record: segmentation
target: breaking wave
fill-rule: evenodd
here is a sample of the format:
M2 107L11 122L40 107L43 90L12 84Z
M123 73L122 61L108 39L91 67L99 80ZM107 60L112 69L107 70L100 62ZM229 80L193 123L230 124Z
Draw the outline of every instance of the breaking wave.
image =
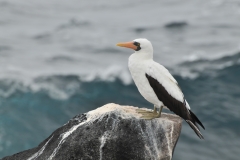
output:
M35 78L31 83L24 83L19 81L6 79L0 80L0 102L1 108L0 127L2 139L8 139L8 141L0 141L0 145L3 148L2 155L9 155L21 150L28 149L38 144L43 138L48 136L50 132L63 124L77 113L83 113L108 103L115 103L125 105L129 105L152 108L152 105L142 98L136 87L133 83L125 83L123 79L127 74L120 69L118 73L115 69L109 69L104 76L96 75L97 76L87 77L75 75L49 76ZM237 104L239 104L240 90L239 84L240 78L239 72L240 68L239 59L239 53L232 56L223 57L210 62L214 65L219 65L233 60L232 65L227 65L223 68L214 68L208 69L215 71L214 77L209 71L202 70L200 75L192 79L176 75L175 76L191 106L194 111L206 126L207 129L216 126L225 126L225 130L219 131L225 134L226 127L233 137L239 134L238 127L238 116L239 110ZM189 135L192 131L186 127L182 132L184 141L180 143L188 143ZM208 140L217 135L213 130L208 130L208 133L204 135ZM6 133L10 132L17 127L18 134L13 133L10 138ZM206 66L207 62L202 60L197 60L195 65L202 64ZM21 143L15 144L20 138L25 145L24 148ZM194 65L192 61L183 65ZM8 123L13 123L16 125L12 126ZM211 116L213 114L219 116ZM40 132L43 134L35 134Z
M127 68L122 68L118 66L112 66L102 71L100 71L87 74L73 74L75 73L69 75L65 74L59 75L39 76L27 81L23 79L16 79L4 78L0 79L0 96L5 98L9 97L17 92L28 92L33 94L39 92L44 92L49 96L54 99L65 100L76 94L81 88L85 83L94 83L99 82L104 83L113 82L111 83L119 82L127 86L132 84L133 82L129 72ZM174 69L170 68L171 73L179 79L184 79L189 78L194 80L200 77L215 77L216 79L226 72L228 72L228 77L235 76L233 77L239 78L237 74L240 64L240 51L235 54L221 57L217 59L210 60L204 59L198 59L184 62Z

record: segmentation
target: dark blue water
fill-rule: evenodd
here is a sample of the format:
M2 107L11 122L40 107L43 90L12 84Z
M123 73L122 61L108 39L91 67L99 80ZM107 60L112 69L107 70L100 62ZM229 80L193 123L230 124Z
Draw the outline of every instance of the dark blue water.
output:
M127 67L128 58L133 51L116 47L115 44L122 41L129 41L141 37L149 39L152 43L154 48L154 59L168 68L179 83L193 111L203 123L206 129L202 131L205 140L201 141L184 121L182 131L173 159L183 160L190 159L198 160L215 159L225 160L239 159L240 141L240 56L239 48L240 44L240 3L236 0L211 0L207 1L197 0L171 0L153 1L126 0L118 1L101 0L97 2L69 0L36 1L26 0L0 0L0 158L18 152L34 147L47 137L56 129L64 124L71 118L80 113L86 112L108 103L113 103L150 108L154 107L142 98L133 83Z
M86 112L108 103L115 103L123 105L129 105L152 108L152 105L143 99L137 90L134 84L125 85L121 80L117 79L112 82L107 82L100 80L96 80L89 82L83 82L76 76L71 75L67 76L55 76L42 78L41 81L52 83L61 88L63 92L72 94L65 100L59 100L51 97L50 92L44 89L35 92L18 84L19 88L15 90L7 97L1 97L1 115L0 119L1 135L1 157L36 146L53 131L68 121L72 117L79 113ZM193 110L203 123L206 129L203 133L205 140L200 140L184 121L181 136L174 154L174 159L238 159L239 155L240 141L239 137L240 133L239 121L240 111L240 84L240 54L238 53L231 57L226 57L209 62L216 63L219 61L224 64L226 61L233 62L233 65L217 70L210 70L201 72L199 77L192 79L175 76L183 91ZM1 80L1 88L10 88L16 82L6 83ZM72 90L65 88L67 84L71 84L77 87ZM207 61L197 61L196 64L205 63ZM192 63L183 65L194 65Z

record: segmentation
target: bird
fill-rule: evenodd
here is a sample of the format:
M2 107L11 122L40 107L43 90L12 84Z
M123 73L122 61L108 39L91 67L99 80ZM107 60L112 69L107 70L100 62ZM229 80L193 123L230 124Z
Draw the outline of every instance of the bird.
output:
M204 130L205 128L202 123L192 111L178 83L175 79L166 68L162 65L158 63L153 60L153 47L150 41L144 38L139 38L129 42L125 42L117 43L116 46L123 47L133 49L135 52L129 57L128 62L128 67L134 82L136 85L138 90L143 97L148 101L154 105L153 111L142 110L138 110L138 113L141 114L141 118L149 120L156 118L160 118L163 107L168 109L176 114L185 120L193 130L200 139L204 139L198 125L200 125Z

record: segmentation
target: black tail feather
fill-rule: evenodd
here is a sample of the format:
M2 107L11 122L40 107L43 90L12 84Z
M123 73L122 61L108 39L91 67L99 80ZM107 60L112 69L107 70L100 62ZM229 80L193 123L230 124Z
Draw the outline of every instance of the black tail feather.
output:
M197 122L204 130L205 128L203 125L194 113L190 110L189 110L192 118L193 120L193 122Z
M190 120L186 120L186 121L189 125L194 131L198 136L200 139L204 139L204 138L197 126L198 125L193 124Z

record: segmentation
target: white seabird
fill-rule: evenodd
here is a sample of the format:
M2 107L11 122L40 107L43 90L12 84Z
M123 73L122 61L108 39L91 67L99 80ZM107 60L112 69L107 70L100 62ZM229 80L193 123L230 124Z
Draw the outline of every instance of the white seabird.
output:
M130 42L118 43L117 46L130 48L136 51L129 58L128 66L133 79L141 95L148 101L153 104L154 104L154 108L153 112L141 110L137 111L142 114L142 118L146 119L150 119L159 118L161 115L162 108L165 107L169 109L184 119L195 132L199 136L200 140L204 138L200 131L199 126L195 123L198 123L201 127L205 129L201 122L191 110L189 105L184 96L177 82L165 67L153 61L153 48L151 42L146 39L136 39ZM157 112L157 108L159 108L159 112Z

